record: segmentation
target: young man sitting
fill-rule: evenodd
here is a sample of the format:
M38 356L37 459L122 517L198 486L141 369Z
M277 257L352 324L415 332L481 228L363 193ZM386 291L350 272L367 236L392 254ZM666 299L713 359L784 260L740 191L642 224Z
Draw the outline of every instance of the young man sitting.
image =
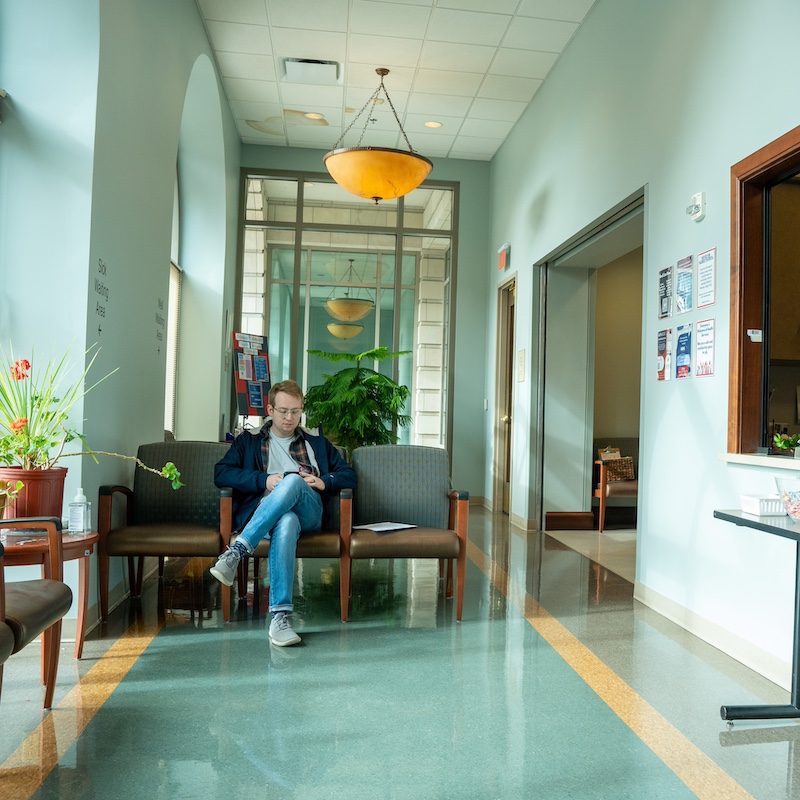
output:
M270 641L278 647L299 644L300 638L292 628L291 615L296 545L301 531L320 530L326 501L342 488L356 488L355 471L323 435L298 426L304 405L303 392L297 383L289 380L274 385L269 392L267 412L271 419L256 433L244 432L235 439L226 455L215 466L215 482L218 487L233 487L233 527L240 533L232 547L223 553L211 569L211 574L226 586L232 585L242 556L252 554L262 538L269 538L270 611L272 618L269 630Z

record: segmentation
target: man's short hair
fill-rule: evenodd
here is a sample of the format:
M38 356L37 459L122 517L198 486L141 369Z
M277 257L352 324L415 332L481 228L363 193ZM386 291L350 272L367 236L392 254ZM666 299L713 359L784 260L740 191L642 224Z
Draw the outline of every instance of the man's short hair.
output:
M292 380L286 380L273 385L270 389L268 396L269 405L274 406L277 394L281 392L288 394L298 399L302 405L304 402L304 394L299 384Z

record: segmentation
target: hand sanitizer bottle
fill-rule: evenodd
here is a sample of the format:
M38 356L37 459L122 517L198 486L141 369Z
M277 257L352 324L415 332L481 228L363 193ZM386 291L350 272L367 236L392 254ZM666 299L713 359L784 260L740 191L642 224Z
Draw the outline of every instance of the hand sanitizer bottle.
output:
M79 488L74 500L69 505L69 533L82 533L89 529L90 525L89 518L89 504L82 488Z

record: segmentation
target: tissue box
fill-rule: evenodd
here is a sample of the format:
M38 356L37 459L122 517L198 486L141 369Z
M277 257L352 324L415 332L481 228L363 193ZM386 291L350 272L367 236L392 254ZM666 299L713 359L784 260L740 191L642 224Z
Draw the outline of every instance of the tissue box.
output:
M741 510L746 513L761 516L782 516L787 513L779 496L771 496L765 497L746 495L740 496L741 506Z

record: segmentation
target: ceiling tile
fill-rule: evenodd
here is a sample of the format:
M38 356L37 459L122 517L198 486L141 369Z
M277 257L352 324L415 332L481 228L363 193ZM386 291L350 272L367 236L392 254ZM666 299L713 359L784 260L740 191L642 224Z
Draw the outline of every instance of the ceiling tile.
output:
M489 3L485 0L438 0L437 7L441 8L485 12ZM513 14L516 10L518 4L518 0L491 0L491 11L495 13L504 14Z
M487 75L478 93L479 97L504 100L513 100L528 103L543 82L540 80L502 76Z
M357 113L370 98L374 90L357 88L347 90L345 97L345 102L346 106L354 108ZM407 104L408 93L400 91L390 91L389 96L394 107L399 115L404 112ZM383 113L392 115L391 108L381 91L378 99L383 99L383 103L379 103L374 109L375 113L379 115ZM370 109L368 106L364 111L365 116Z
M505 47L532 50L547 51L561 53L578 27L577 23L557 21L553 20L516 17L513 21L503 43Z
M373 36L358 34L349 35L348 56L351 60L364 64L373 64L373 69L389 63L405 67L416 67L420 56L422 41L418 39L413 39L384 36Z
M231 78L225 78L223 80L229 100L251 101L263 103L280 103L276 82L272 82Z
M397 147L398 137L400 137L399 130L395 131L389 130L375 130L368 133L368 141L366 135L362 142L362 146L384 147L389 147L393 148ZM361 132L354 129L348 133L340 147L353 147L357 145Z
M324 149L331 149L337 137L330 127L318 126L286 125L286 134L290 145L297 141L302 141L305 143L313 143Z
M299 22L308 30L316 30L336 32L347 32L348 18L348 0L268 0L266 4L271 24L276 27L287 28L296 28Z
M218 52L217 59L222 77L229 77L250 79L257 78L272 81L276 80L274 57L268 56L242 53Z
M432 40L455 42L470 44L499 45L513 17L507 15L461 11L436 8L433 13L427 37Z
M482 75L474 73L439 71L420 69L415 82L415 90L430 94L450 94L458 96L474 96L481 83Z
M404 4L411 6L425 6L429 7L433 5L434 0L404 0ZM397 0L373 0L374 2L379 3L393 3Z
M276 55L294 58L342 61L345 59L347 34L340 32L333 32L317 31L291 28L274 28L273 35Z
M249 119L262 120L282 113L282 109L280 105L276 103L262 103L249 101L231 100L230 105L235 118L244 120Z
M199 5L205 20L215 20L260 25L267 25L267 15L264 0L199 0Z
M415 92L410 95L406 109L408 113L427 115L429 119L436 119L435 115L456 116L464 116L469 109L472 102L471 97L460 97L444 94L427 94L419 92Z
M285 142L285 137L283 133L279 135L273 135L262 132L247 125L245 120L241 119L236 120L237 127L242 135L255 139L262 143Z
M364 132L364 144L369 146L370 142L368 140L371 135L371 131L391 131L399 133L399 126L397 120L390 110L383 112L375 112L367 119L366 111L354 124L353 131ZM343 123L345 127L349 126L355 118L355 113L345 113Z
M348 87L354 87L375 90L380 82L380 78L376 73L376 67L371 64L352 63L348 65L345 77ZM382 65L391 71L384 79L384 83L393 98L395 91L410 91L416 72L413 68L405 67L399 67L387 64Z
M581 23L595 1L593 0L524 0L516 14L520 16L526 16L575 22Z
M479 137L497 139L505 139L513 127L515 122L473 119L465 119L458 134L462 136Z
M515 122L527 108L527 102L480 98L476 98L473 102L468 114L468 119L493 119L511 122Z
M374 35L381 35L390 34L399 37L424 39L431 12L430 8L419 6L412 7L395 3L385 3L377 4L371 1L359 0L353 0L350 22L350 30L354 33Z
M342 86L323 86L282 82L280 91L284 107L290 107L313 111L315 106L342 107L344 90Z
M485 72L491 64L497 50L495 46L464 44L445 42L437 42L427 41L423 47L420 62L420 67L430 69L440 69L470 72Z
M207 27L214 49L219 51L223 51L269 55L272 51L269 32L269 28L262 26L223 22L209 21Z
M414 151L422 155L427 156L434 151L441 153L442 151L447 152L457 137L452 134L448 135L416 134L411 141ZM405 142L401 139L400 148L407 149Z
M493 74L529 78L544 79L558 58L558 53L537 51L500 48L489 70Z
M436 137L449 135L454 137L458 133L464 117L449 117L441 115L430 116L432 115L407 114L404 120L404 128L410 137L413 131L415 139L419 134L434 136ZM443 127L434 129L425 127L424 123L430 121L436 121L441 123Z
M455 147L450 150L448 157L453 158L468 160L490 161L493 155L486 152L482 153L472 153L457 149Z
M452 149L470 153L494 153L503 141L503 138L477 137L458 135Z

